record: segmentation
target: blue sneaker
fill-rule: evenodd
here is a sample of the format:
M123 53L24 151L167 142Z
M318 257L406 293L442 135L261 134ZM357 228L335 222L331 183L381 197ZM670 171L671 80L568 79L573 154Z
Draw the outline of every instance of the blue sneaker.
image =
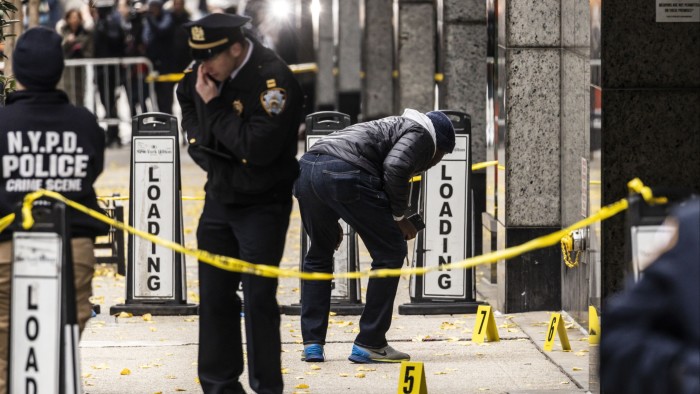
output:
M317 344L310 344L305 346L302 355L301 360L308 362L325 362L325 355L323 345Z
M403 361L409 361L410 357L408 354L398 351L388 345L379 349L371 349L359 346L354 343L351 354L348 359L353 362L362 364L369 363L380 363L384 362L397 363Z

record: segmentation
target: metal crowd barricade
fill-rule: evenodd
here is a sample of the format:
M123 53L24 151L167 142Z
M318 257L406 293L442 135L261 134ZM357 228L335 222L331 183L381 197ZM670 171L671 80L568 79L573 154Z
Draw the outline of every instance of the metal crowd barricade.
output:
M100 58L66 59L64 74L59 87L67 93L71 102L77 105L86 107L97 116L99 121L113 127L119 124L116 103L122 88L126 93L131 115L136 116L139 108L141 113L158 110L154 82L148 80L148 76L152 74L154 69L150 60L145 57L128 57L124 58ZM105 111L98 111L98 100ZM150 97L150 108L146 109L146 101Z
M95 242L95 249L109 251L109 255L103 255L97 256L97 264L116 264L118 275L126 276L125 261L125 239L123 230L110 226L109 232L104 242ZM124 223L124 207L118 199L120 194L114 194L112 199L104 198L105 204L104 210L109 217L120 222Z

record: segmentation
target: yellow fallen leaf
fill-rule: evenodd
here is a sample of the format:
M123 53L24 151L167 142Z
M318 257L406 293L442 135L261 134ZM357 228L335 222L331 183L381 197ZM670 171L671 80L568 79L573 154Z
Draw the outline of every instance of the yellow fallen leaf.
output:
M185 318L184 321L187 322L194 322L195 320L195 318Z
M357 378L365 378L366 375L363 373L356 373L355 376Z
M156 332L157 330L157 328L155 327L149 327L149 330L152 332Z
M329 312L329 316L335 316L338 314L335 312Z
M185 392L188 390L181 388L175 388L175 391L178 392Z
M93 366L90 367L97 370L109 369L109 368L106 364L103 363Z
M308 389L310 385L302 383L297 385L294 387L297 389Z
M361 367L356 368L357 371L376 371L376 368L373 368L361 366Z
M126 312L122 312L116 317L121 318L130 318L134 315L131 313Z
M306 371L305 374L308 375L317 375L318 373L319 372L311 371Z
M563 381L559 383L562 384L566 384L567 385L571 383L567 381Z
M131 372L128 368L124 368L120 373L120 375L130 375L131 373Z
M339 376L342 377L347 377L350 375L347 373L339 373Z
M310 366L310 369L313 370L319 370L322 368L319 366L314 364Z
M145 321L152 321L152 315L149 313L145 313L147 314L142 315L142 319Z
M289 369L287 368L282 368L281 371L282 374L287 374L289 373Z
M575 371L580 371L583 369L578 367L573 367L572 370Z
M83 378L89 378L93 375L90 373L84 373L80 376Z
M195 383L200 384L200 381L199 377L195 377Z

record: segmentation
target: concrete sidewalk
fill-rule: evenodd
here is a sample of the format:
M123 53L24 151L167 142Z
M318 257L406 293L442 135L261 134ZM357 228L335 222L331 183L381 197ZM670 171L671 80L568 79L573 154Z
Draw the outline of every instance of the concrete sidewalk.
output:
M429 393L579 393L588 390L589 364L589 348L586 333L574 324L566 324L573 351L563 352L558 339L552 352L542 352L549 312L533 312L505 316L495 313L501 342L481 344L471 343L471 337L476 315L402 316L396 312L388 337L391 344L424 364ZM89 321L81 342L81 353L84 388L86 393L147 393L202 392L197 380L198 316L169 317L154 316L148 321L138 316L123 318L108 315L110 305L123 302L125 295L125 278L115 276L110 266L99 270L94 280L95 302L101 305L102 313ZM358 327L358 316L332 316L326 348L327 362L313 364L300 361L301 337L298 317L282 315L282 328L285 393L395 393L398 387L400 366L396 364L357 365L347 361ZM98 182L99 195L108 195L115 191L128 194L129 148L108 151L106 170ZM282 267L298 268L301 223L296 206L292 216ZM183 195L201 195L205 176L182 151ZM194 235L202 202L184 202L186 246L195 247ZM299 302L298 280L282 279L277 296L280 304L290 304ZM190 302L198 302L197 262L187 258L187 287ZM409 301L408 278L402 278L395 308ZM495 289L484 281L476 281L480 298L489 301ZM368 253L360 252L363 269L370 263ZM240 378L247 389L247 374Z

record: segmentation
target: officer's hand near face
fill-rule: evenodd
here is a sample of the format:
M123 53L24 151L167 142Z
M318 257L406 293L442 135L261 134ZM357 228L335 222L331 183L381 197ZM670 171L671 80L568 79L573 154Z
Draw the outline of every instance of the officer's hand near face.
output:
M417 229L415 227L407 218L404 218L396 222L398 226L403 235L405 240L410 240L416 237L417 233Z
M197 80L195 86L197 92L204 102L205 104L207 103L219 95L219 92L217 86L214 81L204 70L203 65L199 65L197 73Z

